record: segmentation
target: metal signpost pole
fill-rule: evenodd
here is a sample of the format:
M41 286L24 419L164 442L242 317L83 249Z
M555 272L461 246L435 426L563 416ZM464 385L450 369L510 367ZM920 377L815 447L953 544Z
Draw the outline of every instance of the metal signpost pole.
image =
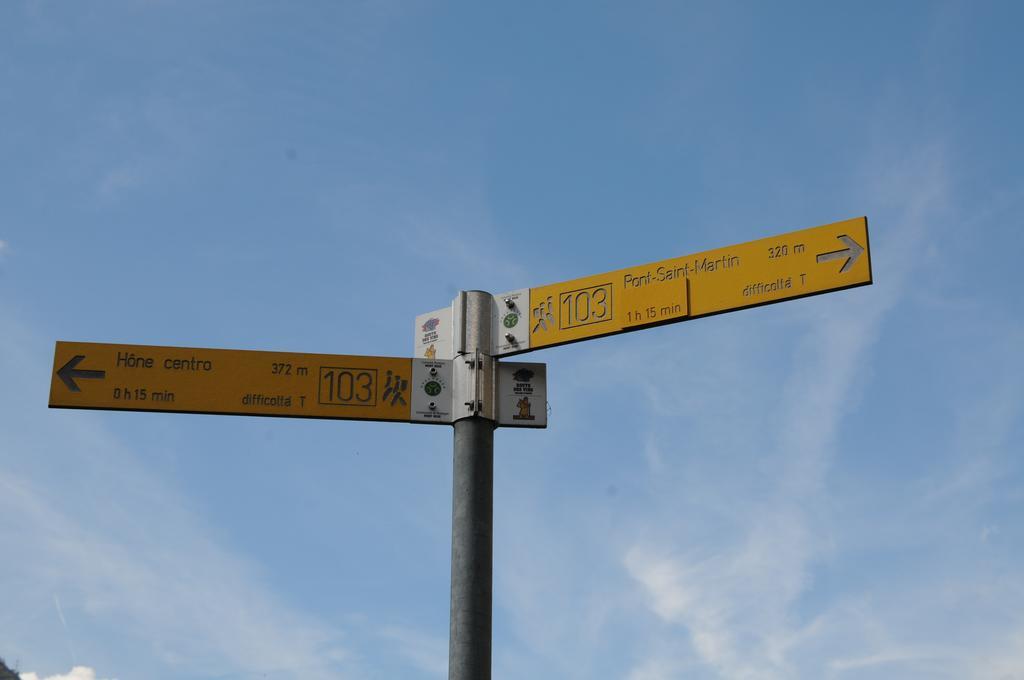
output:
M458 410L465 408L471 415L454 421L452 545L449 661L449 680L491 680L493 485L493 444L495 421L484 416L494 412L490 402L493 396L480 388L491 383L487 376L493 369L491 350L491 295L480 291L463 292L463 353L455 361L469 367L475 388L468 403L455 405Z

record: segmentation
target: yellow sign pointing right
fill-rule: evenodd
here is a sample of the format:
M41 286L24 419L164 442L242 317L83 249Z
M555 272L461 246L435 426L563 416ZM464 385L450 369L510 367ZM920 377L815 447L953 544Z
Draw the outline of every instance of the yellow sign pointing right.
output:
M587 277L530 289L529 350L561 344L677 321L848 288L872 283L866 216L731 246Z

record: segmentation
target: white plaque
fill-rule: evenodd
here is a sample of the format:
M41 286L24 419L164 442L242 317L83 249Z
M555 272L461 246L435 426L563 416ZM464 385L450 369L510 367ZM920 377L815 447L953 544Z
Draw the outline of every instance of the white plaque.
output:
M492 313L492 352L493 356L499 356L521 352L528 350L530 345L529 322L528 316L529 312L530 297L528 287L493 296Z
M452 422L453 395L452 362L448 360L424 359L413 359L412 384L411 422L418 422L444 424Z
M453 315L451 306L417 316L415 321L414 334L414 358L447 360L454 359Z
M546 372L546 365L541 363L503 362L498 364L497 397L497 422L499 426L543 428L547 427Z

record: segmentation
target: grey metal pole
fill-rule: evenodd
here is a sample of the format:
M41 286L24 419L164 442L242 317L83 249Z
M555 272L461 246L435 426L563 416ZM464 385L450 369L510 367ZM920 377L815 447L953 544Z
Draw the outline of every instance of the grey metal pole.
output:
M449 680L491 680L492 606L493 467L493 441L495 424L493 420L476 415L454 421L451 602L450 615ZM465 340L462 348L468 353L455 359L464 362L467 357L490 353L491 294L470 290L466 295L463 317Z

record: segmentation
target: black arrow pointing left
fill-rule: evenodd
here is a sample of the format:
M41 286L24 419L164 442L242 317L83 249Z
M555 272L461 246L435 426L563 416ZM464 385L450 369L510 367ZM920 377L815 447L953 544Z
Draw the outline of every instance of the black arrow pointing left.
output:
M101 379L105 378L105 371L99 370L91 370L77 369L76 366L86 357L83 355L76 355L61 368L57 371L57 375L64 383L70 391L77 392L82 391L74 379Z

